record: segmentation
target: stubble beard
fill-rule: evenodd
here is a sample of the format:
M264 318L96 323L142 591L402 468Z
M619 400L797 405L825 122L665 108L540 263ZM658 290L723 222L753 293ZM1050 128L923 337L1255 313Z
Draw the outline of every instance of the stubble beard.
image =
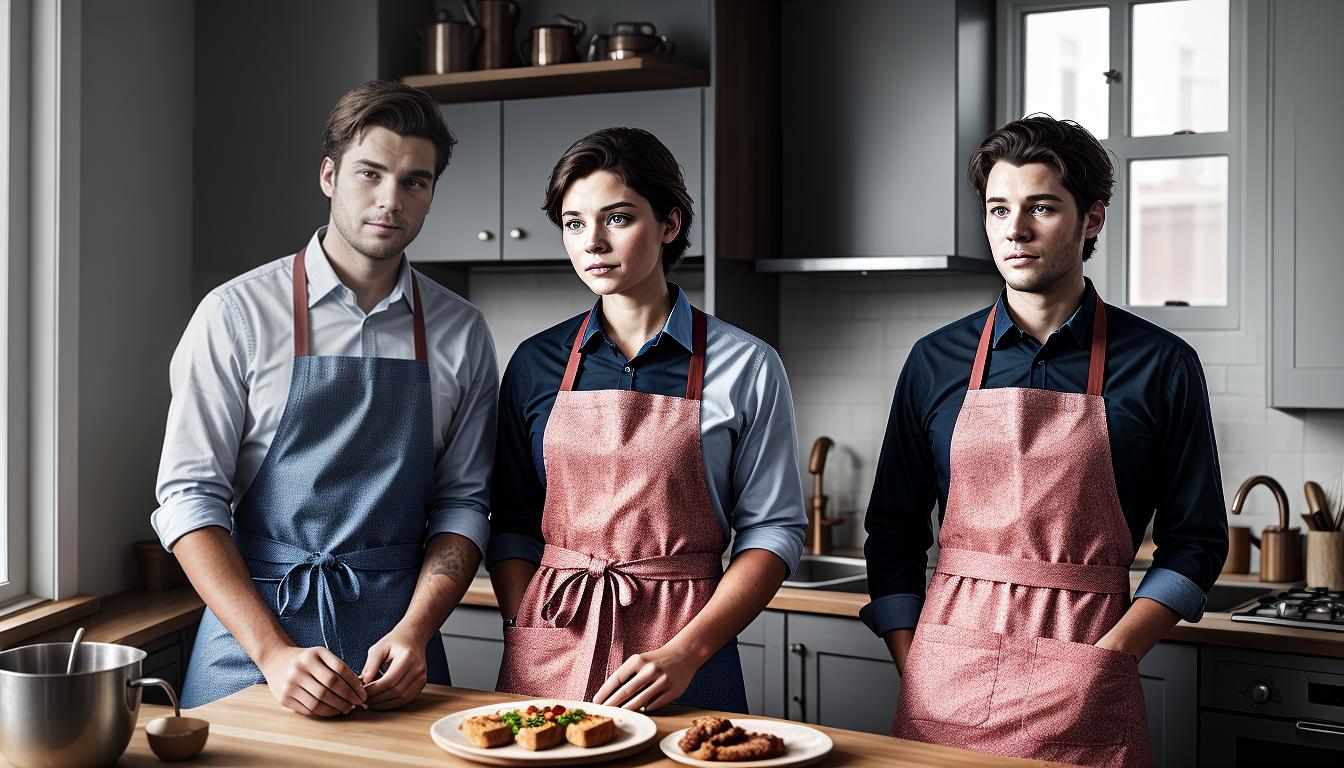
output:
M399 257L418 232L411 232L402 221L398 237L385 239L368 236L361 236L360 232L363 222L359 217L351 219L348 214L338 203L334 194L331 200L332 220L339 235L360 255L377 262L384 262Z
M1007 285L1019 293L1046 293L1081 264L1081 254L1084 220L1081 216L1070 240L1070 248L1079 254L1079 261L1059 259L1053 260L1049 270L1035 274L1021 276L1016 280L1005 278Z

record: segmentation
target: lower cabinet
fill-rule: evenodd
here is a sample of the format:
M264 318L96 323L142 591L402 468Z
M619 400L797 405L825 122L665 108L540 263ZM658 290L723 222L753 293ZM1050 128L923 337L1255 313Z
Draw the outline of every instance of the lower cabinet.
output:
M885 735L890 733L891 720L900 687L900 677L884 642L856 619L792 613L787 615L787 705L785 717L793 720Z
M147 653L141 667L141 676L165 679L172 687L175 693L180 697L187 667L191 655L198 626L194 624L188 627L150 641L139 647ZM142 703L167 705L171 703L163 690L156 686L142 688Z
M1195 765L1197 758L1198 726L1199 646L1172 642L1160 642L1138 664L1145 701L1154 768L1174 768Z
M503 653L503 632L500 612L494 607L462 606L455 609L441 628L441 636L443 640L453 686L489 691L495 689Z

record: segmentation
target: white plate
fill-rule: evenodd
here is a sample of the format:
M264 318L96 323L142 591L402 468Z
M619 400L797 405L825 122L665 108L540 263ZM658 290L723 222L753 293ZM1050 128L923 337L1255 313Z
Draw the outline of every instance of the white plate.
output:
M833 741L825 733L801 724L769 720L758 720L733 717L731 723L748 731L762 732L778 736L785 741L786 751L782 756L765 760L733 762L699 760L688 756L677 744L688 729L682 729L664 738L659 746L666 755L679 763L706 768L722 768L727 765L739 768L778 768L809 765L818 761L833 749Z
M438 746L452 754L477 762L495 765L519 766L536 765L554 766L591 764L619 758L640 751L657 737L657 728L653 721L643 714L619 708L561 699L534 699L519 701L507 701L457 712L439 719L430 727L430 735ZM505 746L489 749L477 747L468 740L459 728L462 721L469 717L516 709L524 710L529 706L545 707L561 704L568 709L581 709L587 713L611 717L615 722L616 734L612 741L599 747L581 748L564 741L557 747L534 752L512 743Z

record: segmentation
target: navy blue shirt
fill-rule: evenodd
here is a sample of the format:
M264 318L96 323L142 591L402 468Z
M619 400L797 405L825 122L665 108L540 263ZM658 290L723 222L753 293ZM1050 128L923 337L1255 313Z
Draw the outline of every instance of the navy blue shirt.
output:
M1128 312L1107 305L1107 354L1103 389L1116 487L1136 550L1151 519L1156 547L1153 563L1134 596L1155 599L1188 620L1198 620L1227 552L1227 526L1220 470L1203 371L1195 351L1179 337ZM967 389L978 342L989 311L989 307L925 336L913 346L897 384L865 524L869 536L865 545L871 601L860 615L875 633L915 626L924 596L927 551L934 541L930 515L937 500L940 522L948 494L951 438ZM1042 343L1015 326L1007 310L1005 294L1000 294L984 388L1023 387L1070 393L1086 392L1096 292L1090 281L1074 315Z

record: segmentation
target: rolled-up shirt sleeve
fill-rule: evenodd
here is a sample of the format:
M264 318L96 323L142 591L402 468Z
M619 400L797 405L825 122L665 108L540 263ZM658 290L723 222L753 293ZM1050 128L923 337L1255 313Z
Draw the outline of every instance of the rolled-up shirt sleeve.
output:
M915 627L923 604L928 551L933 541L931 515L937 496L933 451L924 420L928 373L922 359L922 348L916 344L899 377L886 430L865 521L867 536L865 544L870 602L861 609L860 618L877 636L893 630Z
M501 560L520 559L539 565L544 548L541 523L545 492L534 461L526 405L532 386L532 371L526 358L526 352L520 349L509 362L500 387L498 422L498 440L496 448L491 517L491 537L485 560L488 569Z
M429 517L426 538L442 533L456 533L472 541L484 555L490 536L489 518L492 468L495 454L497 401L499 386L498 368L493 340L483 316L478 314L468 337L469 375L457 413L447 426L443 439L444 448L436 466L436 491Z
M254 350L243 315L217 293L211 293L200 303L181 339L170 364L171 398L155 494L160 506L152 513L151 522L163 546L169 550L182 535L210 525L232 530L233 479L247 408L247 363Z
M1227 553L1227 524L1220 469L1203 370L1193 349L1177 357L1168 387L1167 417L1158 469L1161 482L1153 526L1153 536L1156 547L1152 565L1135 592L1135 598L1145 597L1163 604L1188 621L1198 621L1205 609L1206 595L1220 572Z
M806 527L801 480L797 460L797 438L791 390L782 361L773 349L767 347L760 351L760 362L748 387L742 408L745 424L733 451L732 481L735 501L729 517L735 533L732 548L733 557L748 549L763 549L778 555L792 575L801 558Z

